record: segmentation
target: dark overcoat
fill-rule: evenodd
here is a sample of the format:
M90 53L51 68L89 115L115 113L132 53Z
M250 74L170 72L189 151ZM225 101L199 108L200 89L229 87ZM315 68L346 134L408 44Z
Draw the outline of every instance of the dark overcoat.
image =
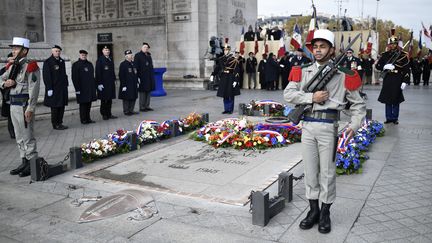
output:
M151 54L140 51L135 55L134 60L135 66L137 67L139 80L140 81L138 89L139 92L149 92L155 90L155 86L154 69Z
M240 88L238 80L239 77L240 65L239 61L231 53L222 57L221 58L213 73L213 75L219 74L220 80L217 95L219 97L227 98L231 98L235 96L240 95ZM234 82L238 83L234 88L233 86Z
M97 86L102 84L104 87L101 92L98 88L97 93L98 99L105 100L111 100L116 98L115 83L116 78L114 68L114 64L111 58L108 58L104 56L100 56L97 61L96 64L96 82Z
M119 87L119 99L128 100L136 100L138 96L138 81L137 70L133 62L130 62L126 60L120 64L119 71L120 86ZM126 91L122 91L124 87L126 87Z
M66 73L65 65L65 61L60 56L58 60L52 56L44 61L43 68L43 79L45 87L44 105L50 107L62 107L68 105L68 77ZM52 96L48 96L48 90L52 90L53 92Z
M72 66L72 81L76 91L80 94L76 94L77 103L88 103L94 101L96 101L97 97L96 92L96 83L94 75L94 67L92 63L87 60L78 59Z

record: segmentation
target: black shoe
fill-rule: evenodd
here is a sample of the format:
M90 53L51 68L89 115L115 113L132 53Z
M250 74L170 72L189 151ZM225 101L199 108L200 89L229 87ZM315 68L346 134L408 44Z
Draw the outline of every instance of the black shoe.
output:
M144 108L140 109L142 108L139 109L139 110L144 112L148 111Z
M392 122L396 125L400 124L399 123L398 120Z
M308 229L312 228L314 225L315 224L319 222L320 213L318 200L309 200L310 206L310 210L307 214L306 218L302 220L299 226L300 228L305 230Z
M110 118L107 116L103 116L103 118L102 116L103 120L108 120Z
M319 221L318 231L321 233L329 233L331 230L330 210L330 208L331 204L322 203L320 216Z
M95 121L91 120L89 120L86 122L90 124L91 123L95 123Z
M234 112L230 111L228 112L226 113L228 114L232 114Z
M228 114L230 112L227 111L223 111L222 114Z
M115 119L119 117L112 115L108 117L110 118L108 119Z
M124 115L129 116L133 115L132 114L131 112L125 112Z
M149 107L150 108L145 108L146 111L155 111L153 109Z
M90 123L87 121L80 121L82 122L80 123L85 125Z
M388 124L393 122L394 121L387 120L383 123L386 124Z
M56 130L63 130L68 129L68 127L61 124L56 126L53 128Z
M20 165L16 168L10 171L11 176L12 175L16 175L20 173L26 168L27 164L29 164L29 162L26 158L22 158L22 164Z
M31 174L30 163L28 163L26 167L19 173L19 177L25 177L30 175Z
M135 115L139 114L139 112L131 112L131 115Z

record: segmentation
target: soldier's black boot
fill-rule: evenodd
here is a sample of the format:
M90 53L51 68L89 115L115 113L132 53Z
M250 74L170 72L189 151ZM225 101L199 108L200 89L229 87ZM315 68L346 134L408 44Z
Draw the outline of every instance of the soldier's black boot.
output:
M320 215L318 231L321 233L329 233L331 230L330 210L330 208L331 204L322 203L321 211Z
M29 160L28 162L23 170L19 173L19 177L25 177L30 175L31 173L30 164Z
M312 228L314 224L318 223L320 214L319 205L318 200L309 200L310 206L310 210L307 214L306 218L302 220L299 226L302 229L308 229Z
M26 167L28 163L29 165L29 161L25 158L22 158L22 164L20 165L16 168L10 171L11 176L12 175L16 175L23 171Z

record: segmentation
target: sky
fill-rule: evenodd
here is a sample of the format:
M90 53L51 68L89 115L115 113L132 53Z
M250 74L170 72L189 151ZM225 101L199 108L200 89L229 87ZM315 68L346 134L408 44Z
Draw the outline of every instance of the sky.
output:
M378 19L385 20L390 20L394 23L408 29L413 29L414 33L414 38L418 39L422 21L426 27L432 25L432 0L379 0L378 5ZM296 14L311 15L312 11L312 0L258 0L258 15L272 16L289 15ZM340 0L342 3L342 14L347 9L346 15L349 17L360 17L362 12L362 4L363 6L363 18L375 17L377 12L377 0ZM338 12L338 0L314 0L315 5L318 13L322 12L328 14L337 16Z

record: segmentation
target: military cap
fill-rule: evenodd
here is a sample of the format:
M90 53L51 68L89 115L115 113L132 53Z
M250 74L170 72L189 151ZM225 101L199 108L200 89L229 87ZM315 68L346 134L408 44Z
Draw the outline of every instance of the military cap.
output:
M143 42L143 46L145 45L149 46L147 47L150 48L150 46L147 42Z
M108 46L105 45L102 49L106 49L110 50Z
M62 48L60 46L56 45L55 45L51 48L54 49L60 49L58 50L62 51Z
M12 44L8 46L12 47L15 46L20 46L25 48L29 48L29 43L30 43L29 39L24 38L20 37L14 37L13 40Z
M298 48L297 51L299 52L303 52L303 49L302 48Z
M132 51L131 50L127 50L123 53L126 55L132 54Z
M347 48L347 52L352 52L353 53L354 52L353 49L349 48L348 50Z
M82 54L86 54L87 56L88 52L85 50L79 50L79 53Z

